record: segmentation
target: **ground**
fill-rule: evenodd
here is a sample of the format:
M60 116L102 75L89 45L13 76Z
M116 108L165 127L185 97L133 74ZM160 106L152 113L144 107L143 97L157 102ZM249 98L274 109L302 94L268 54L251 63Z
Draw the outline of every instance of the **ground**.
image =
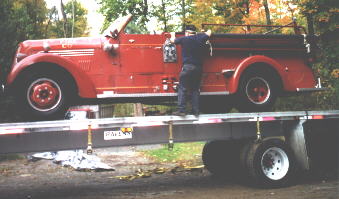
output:
M55 164L48 160L42 160L34 162L26 160L26 158L20 159L0 161L0 199L55 199L59 198L64 199L88 199L92 198L99 199L152 199L178 198L187 199L207 198L210 199L233 198L243 198L260 199L264 198L277 199L285 198L302 199L335 199L339 198L339 181L336 175L331 172L315 172L304 175L292 186L276 189L261 189L249 184L244 180L220 179L212 175L207 170L198 167L201 165L201 158L197 156L197 161L190 164L198 168L184 168L180 167L175 163L159 163L145 157L138 152L131 151L127 152L113 152L109 149L101 149L94 152L106 163L115 168L115 171L95 172L81 172ZM135 171L137 170L144 175L144 178L135 178ZM118 176L123 176L136 179L130 180L121 180ZM155 174L155 168L160 173L165 172L162 174ZM150 175L149 170L154 170L150 177L145 177Z

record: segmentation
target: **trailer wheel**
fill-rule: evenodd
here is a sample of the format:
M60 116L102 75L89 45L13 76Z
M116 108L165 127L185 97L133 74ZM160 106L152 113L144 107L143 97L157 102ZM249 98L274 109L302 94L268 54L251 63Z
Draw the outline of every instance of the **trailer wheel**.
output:
M235 173L234 171L238 169L239 163L239 154L238 152L240 151L239 146L236 142L230 141L216 140L218 141L211 141L205 144L202 154L202 159L206 169L211 173L216 176L221 177L232 177Z
M250 142L250 146L244 147L245 153L241 153L244 157L241 158L244 166L248 173L250 177L256 185L267 187L280 187L285 186L291 183L295 174L296 168L296 164L292 152L286 144L282 140L278 139L269 139L261 142L251 143Z
M252 112L261 111L269 111L274 104L277 97L278 91L277 79L273 72L269 72L272 70L258 69L256 70L251 70L246 72L242 77L239 84L239 89L237 94L239 101L237 109L242 112L248 111Z
M33 73L28 77L24 78L21 82L18 87L17 98L18 105L20 105L22 109L19 111L24 111L24 113L31 118L43 120L54 119L59 119L63 117L68 107L72 97L71 92L71 87L68 80L65 75L59 72L48 72L37 72Z

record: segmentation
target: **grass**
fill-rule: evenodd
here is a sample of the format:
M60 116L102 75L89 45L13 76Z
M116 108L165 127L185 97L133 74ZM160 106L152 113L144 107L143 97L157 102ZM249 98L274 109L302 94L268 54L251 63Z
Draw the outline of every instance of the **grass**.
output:
M26 158L23 156L25 155L17 154L4 154L0 155L0 162L4 161L13 160L18 160Z
M171 162L175 163L186 162L194 162L198 159L200 160L201 155L203 147L205 143L203 142L194 142L190 143L175 143L174 146L173 150L168 150L168 145L163 145L163 147L159 149L155 149L151 150L143 151L144 155L153 159L156 161L161 162Z

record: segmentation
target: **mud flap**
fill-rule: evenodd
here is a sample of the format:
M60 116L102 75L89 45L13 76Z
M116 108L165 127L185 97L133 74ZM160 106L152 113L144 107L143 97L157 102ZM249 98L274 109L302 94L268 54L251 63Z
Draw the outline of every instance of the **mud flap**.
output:
M338 175L339 169L339 123L337 119L319 119L317 120L309 120L303 124L306 143L307 148L307 152L310 160L310 170L320 174Z
M303 125L306 120L299 120L299 121L293 125L291 129L287 132L286 141L293 153L298 167L304 170L309 170L310 168L310 161L307 150L306 142Z

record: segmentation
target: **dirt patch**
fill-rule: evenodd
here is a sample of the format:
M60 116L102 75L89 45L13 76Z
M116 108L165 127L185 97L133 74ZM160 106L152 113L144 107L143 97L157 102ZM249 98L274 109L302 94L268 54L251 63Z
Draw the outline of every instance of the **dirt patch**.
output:
M151 159L146 158L138 152L129 151L127 152L115 152L109 149L95 150L95 152L101 159L105 163L115 168L115 171L103 172L80 172L70 168L66 168L56 164L48 160L42 160L35 162L31 162L26 159L0 161L0 191L1 199L14 199L18 198L31 199L44 199L48 198L73 199L87 199L91 198L100 199L112 198L121 199L126 199L137 198L146 199L181 198L185 199L208 198L216 199L227 198L252 198L256 199L267 198L279 199L284 198L302 199L331 198L336 199L339 195L339 185L338 178L329 172L325 175L318 175L310 174L300 179L296 184L289 187L278 189L260 189L249 186L246 182L233 179L221 180L212 175L204 169L190 170L182 170L178 172L170 172L179 164L173 163L158 163ZM121 176L133 175L138 170L152 170L157 168L163 168L167 170L161 174L152 173L151 176L138 178L131 180L121 180L116 177ZM196 161L197 165L202 162Z

